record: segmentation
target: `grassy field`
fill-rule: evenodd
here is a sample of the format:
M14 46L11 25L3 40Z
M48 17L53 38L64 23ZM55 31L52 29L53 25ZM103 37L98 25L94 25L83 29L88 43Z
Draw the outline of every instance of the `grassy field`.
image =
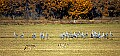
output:
M0 38L0 56L119 56L120 54L120 25L118 24L42 24L38 25L0 25L0 37L5 37L3 38ZM106 39L104 38L100 39L90 38L89 37L84 39L83 38L73 39L69 39L61 40L59 37L60 34L66 31L71 32L75 32L79 31L84 32L88 32L90 37L91 29L92 30L104 32L107 32L112 31L113 35L113 39ZM45 32L49 33L50 37L49 40L41 40L39 37L39 33L41 32ZM5 38L6 37L13 37L13 32L15 32L20 35L23 31L25 34L25 38L16 38L18 39L12 38ZM35 48L29 49L24 50L26 44L30 45L32 44L37 46ZM34 41L31 37L31 34L34 32L35 32L37 33L37 37ZM66 45L66 47L65 48L61 48L61 47L57 45L61 43L66 43L70 45ZM28 37L30 38L27 38Z
M78 32L79 31L84 32L88 32L90 34L92 29L93 30L94 30L98 32L98 31L106 33L107 31L109 34L110 30L114 35L114 37L119 37L120 35L120 25L118 24L42 24L38 25L0 25L0 36L2 37L6 36L4 37L13 37L13 32L15 32L19 35L22 34L23 31L26 37L31 37L32 33L35 32L37 33L37 36L39 36L40 32L47 32L50 36L54 37L58 37L61 33L68 31L69 32Z
M84 39L78 38L80 39L62 40L58 39L60 38L51 38L48 40L41 40L38 38L35 40L34 40L30 38L26 38L22 39L18 38L19 39L9 38L1 38L0 41L0 55L3 56L43 56L41 55L46 56L62 56L60 55L65 56L119 56L120 54L120 38L113 38L113 40L103 39L92 39L88 38ZM36 47L31 49L27 48L29 49L24 50L25 46L26 45L28 44L32 44L36 45ZM59 46L57 45L60 43L66 43L70 45L68 45L64 48L62 48Z

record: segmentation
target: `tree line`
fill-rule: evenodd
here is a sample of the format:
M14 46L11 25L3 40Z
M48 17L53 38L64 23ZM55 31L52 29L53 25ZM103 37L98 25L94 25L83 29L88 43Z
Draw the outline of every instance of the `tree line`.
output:
M36 19L42 16L43 17L45 17L47 19L52 18L50 17L57 19L61 19L65 18L70 19L92 19L96 17L100 17L104 16L111 17L116 17L120 16L120 3L119 5L120 1L118 0L0 0L0 16L11 17L19 17L23 16L25 20L26 19L30 19L28 18Z

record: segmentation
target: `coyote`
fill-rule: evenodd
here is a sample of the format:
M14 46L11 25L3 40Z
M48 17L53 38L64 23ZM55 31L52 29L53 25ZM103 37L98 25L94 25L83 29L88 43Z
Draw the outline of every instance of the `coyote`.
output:
M66 46L70 45L67 43L59 43L58 46L60 46L62 48L66 48Z
M26 45L24 49L25 50L29 48L31 51L31 48L35 48L37 46L35 45Z

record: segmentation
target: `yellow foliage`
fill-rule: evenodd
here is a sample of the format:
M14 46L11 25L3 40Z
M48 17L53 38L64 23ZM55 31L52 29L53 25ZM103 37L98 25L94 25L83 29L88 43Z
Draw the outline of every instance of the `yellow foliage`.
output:
M57 10L59 9L62 10L64 6L65 7L71 6L68 11L69 15L75 15L84 14L88 13L91 9L92 7L92 3L88 0L43 0L45 1L41 0L42 2L43 4L44 2L44 6L42 6L42 9L46 8L44 9L46 10L50 10L50 8L54 8L52 9ZM0 5L1 3L0 7L3 7L1 8L0 8L0 12L4 12L5 11L10 10L10 6L7 6L10 4L7 4L11 1L9 0L0 0ZM41 1L39 0L29 0L29 3L31 3L29 7L31 7L33 11L35 8L35 4L34 7L32 3L37 3L35 2L39 3ZM20 1L20 4L25 3L25 0L24 1ZM16 0L11 0L14 1L13 3L19 2ZM70 5L68 5L69 2L73 3ZM22 6L21 9L19 6L20 10L22 10ZM18 8L17 10L19 10ZM47 13L46 11L45 13ZM16 3L16 5L17 5L17 4ZM45 7L46 6L48 7ZM49 12L48 11L48 13L49 13Z
M71 9L70 7L69 14L76 15L89 13L87 12L90 11L92 8L92 3L88 0L69 0L72 2L73 6Z

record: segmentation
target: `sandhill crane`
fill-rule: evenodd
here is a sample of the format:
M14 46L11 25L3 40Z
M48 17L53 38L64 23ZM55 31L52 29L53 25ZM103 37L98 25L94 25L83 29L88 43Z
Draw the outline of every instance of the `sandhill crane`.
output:
M79 30L78 34L80 35L81 34Z
M93 30L92 29L91 38L101 38L100 30L98 33Z
M105 34L103 32L102 34L99 38L105 37Z
M76 32L74 32L73 37L73 38L77 38L78 37Z
M93 30L94 34L97 35L98 33Z
M94 38L94 31L92 29L91 38Z
M91 32L91 38L93 38L93 34Z
M36 35L35 31L32 35L32 37L35 41Z
M40 38L43 39L44 39L44 33L42 31L40 34Z
M106 33L104 37L108 39L108 33Z
M91 38L94 38L92 37L97 38L101 38L100 30L98 33L93 30L92 31Z
M101 35L101 34L99 30L98 37L99 39Z
M18 36L19 35L14 32L14 37L16 37L17 39Z
M50 34L46 33L46 37L48 40L49 35Z
M80 37L81 34L80 31L79 32L75 32L76 38Z
M109 33L111 38L113 35L111 31L109 31L111 32Z
M69 38L73 38L73 35L71 31L69 34Z
M85 35L88 36L88 32L87 31Z
M64 41L65 34L66 33L62 33L60 36L62 40L63 39Z
M79 38L81 34L79 30L77 34L78 36Z
M81 35L82 38L84 38L88 36L88 32L86 32L86 34L82 32Z
M100 35L101 34L99 30L98 35Z
M24 37L24 33L23 32L20 36L22 39Z
M81 35L82 39L84 37L84 33L82 31Z
M72 33L68 33L67 31L65 33L64 31L61 35L60 33L61 40L62 39L66 38L64 37L68 38L72 38L73 36L73 34Z
M64 37L69 38L69 34L66 30L65 35L66 36Z

